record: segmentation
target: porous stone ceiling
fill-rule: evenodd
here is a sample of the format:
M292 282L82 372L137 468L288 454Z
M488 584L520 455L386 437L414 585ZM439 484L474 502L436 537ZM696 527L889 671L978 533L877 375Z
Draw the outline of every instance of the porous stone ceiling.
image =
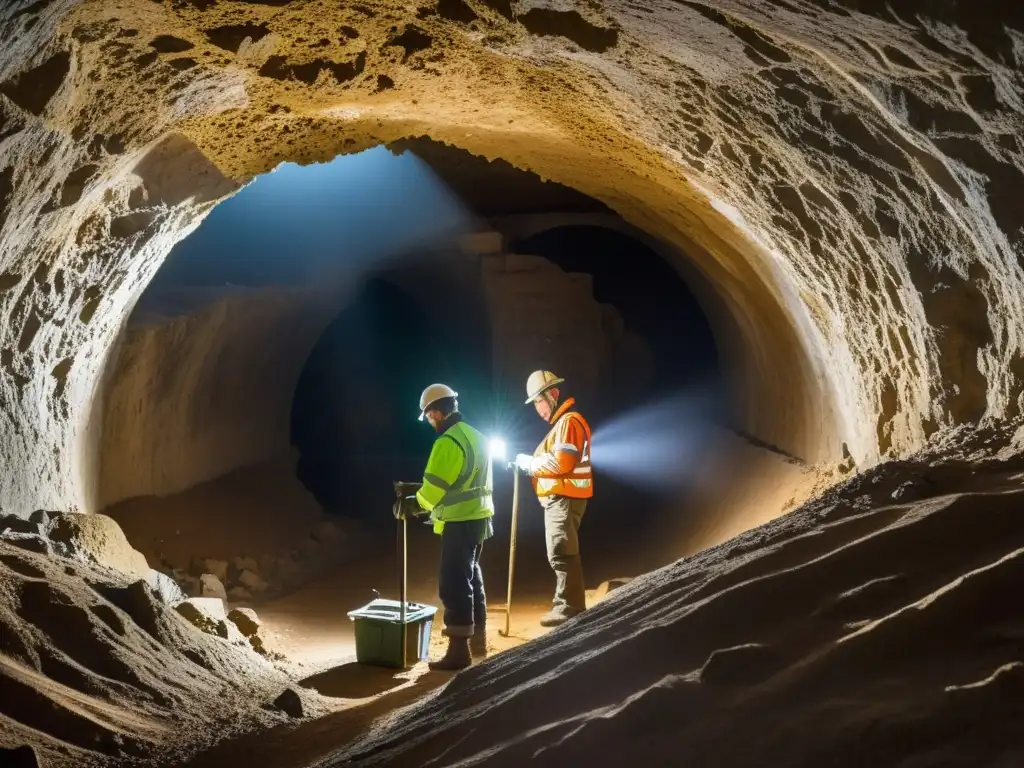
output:
M425 0L420 4L310 0L13 0L0 9L0 260L0 461L0 509L18 513L95 505L101 384L126 317L172 245L190 232L217 201L282 161L313 162L380 143L424 135L526 169L592 196L641 229L687 253L731 313L730 329L720 329L726 365L738 385L747 431L812 462L838 459L845 445L860 465L909 451L949 426L1017 415L1022 409L1024 282L1021 266L1024 164L1024 9L1003 9L1000 17L960 3L904 3L898 12L875 0L569 2L565 0Z

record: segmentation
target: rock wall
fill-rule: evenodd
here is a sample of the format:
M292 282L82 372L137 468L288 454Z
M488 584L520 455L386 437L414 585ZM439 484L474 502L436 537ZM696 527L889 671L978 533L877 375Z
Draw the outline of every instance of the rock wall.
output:
M139 317L140 324L127 330L105 391L100 481L94 508L101 509L125 499L149 495L167 496L240 468L289 455L291 402L302 367L318 336L338 309L340 290L327 291L310 288L248 290L228 295L194 311L174 317Z
M98 478L95 398L112 345L134 302L168 251L219 199L283 160L309 162L420 134L523 167L597 198L633 224L689 254L720 295L740 335L730 365L739 383L748 431L812 462L840 457L844 442L860 464L907 451L954 424L1018 414L1022 407L1024 299L1019 196L1024 154L1021 53L1024 12L1015 6L995 16L961 4L888 6L861 2L604 2L592 4L458 0L408 9L376 2L148 3L13 0L0 14L0 313L0 461L0 508L22 514L37 508L88 507Z
M107 509L126 499L171 496L244 467L254 467L291 457L291 416L296 387L313 347L332 319L349 305L361 282L341 281L333 286L325 279L324 284L287 288L186 288L145 294L118 345L103 390L103 430L96 509ZM541 257L515 255L449 255L445 271L416 263L381 275L420 301L434 323L465 356L476 346L492 348L493 385L518 404L526 375L537 365L551 366L569 378L573 391L590 401L605 388L618 357L637 366L638 382L651 362L643 341L626 333L614 308L597 304L592 295L589 276L568 274ZM391 420L403 418L388 400L381 376L364 348L352 349L345 370L345 389L336 391L338 410L323 417L338 420L345 446L366 444L366 434L387 433ZM452 290L466 302L451 300L440 306L433 297ZM142 506L159 507L152 499L143 499ZM352 459L378 461L380 457L367 455ZM476 339L482 330L490 339Z
M604 309L594 300L590 275L567 273L543 257L514 254L495 254L481 257L485 290L491 315L493 342L493 374L495 386L507 392L511 403L525 398L525 382L527 374L538 368L551 369L567 379L567 390L586 400L592 400L598 391L600 377L611 361L611 328L606 334Z

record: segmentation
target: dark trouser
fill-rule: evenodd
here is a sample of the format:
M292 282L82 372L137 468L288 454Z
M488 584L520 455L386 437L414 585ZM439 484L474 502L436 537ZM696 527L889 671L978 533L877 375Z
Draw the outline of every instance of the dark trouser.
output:
M545 530L548 560L556 576L556 588L553 602L555 610L572 616L585 609L585 588L579 544L578 533L587 505L587 499L574 499L563 496L546 496L539 499L544 512Z
M439 594L444 607L444 622L448 636L473 636L475 622L484 622L486 615L486 599L480 560L483 543L490 535L492 530L490 519L462 522L446 522L442 534L442 548L439 581Z

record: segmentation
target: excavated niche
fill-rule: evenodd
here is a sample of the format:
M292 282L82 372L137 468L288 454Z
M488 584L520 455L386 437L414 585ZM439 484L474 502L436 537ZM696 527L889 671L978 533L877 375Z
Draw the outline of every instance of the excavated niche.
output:
M248 3L15 0L0 15L0 312L0 456L7 470L0 480L0 508L22 514L38 508L94 508L103 375L126 317L172 245L191 231L216 202L282 161L311 162L420 134L529 169L602 201L632 225L688 255L730 316L717 330L749 434L814 463L838 459L847 448L859 465L908 452L947 426L1019 414L1022 404L1024 292L1019 195L1024 165L1021 11L995 20L951 4L890 10L884 3L626 2L448 0L414 9L370 1L346 6L319 0Z

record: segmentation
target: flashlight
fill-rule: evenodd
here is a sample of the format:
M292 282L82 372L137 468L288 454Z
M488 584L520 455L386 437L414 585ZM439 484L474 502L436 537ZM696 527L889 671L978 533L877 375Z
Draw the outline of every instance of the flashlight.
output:
M506 444L504 440L500 438L491 438L489 442L489 453L492 460L504 460L506 456Z

